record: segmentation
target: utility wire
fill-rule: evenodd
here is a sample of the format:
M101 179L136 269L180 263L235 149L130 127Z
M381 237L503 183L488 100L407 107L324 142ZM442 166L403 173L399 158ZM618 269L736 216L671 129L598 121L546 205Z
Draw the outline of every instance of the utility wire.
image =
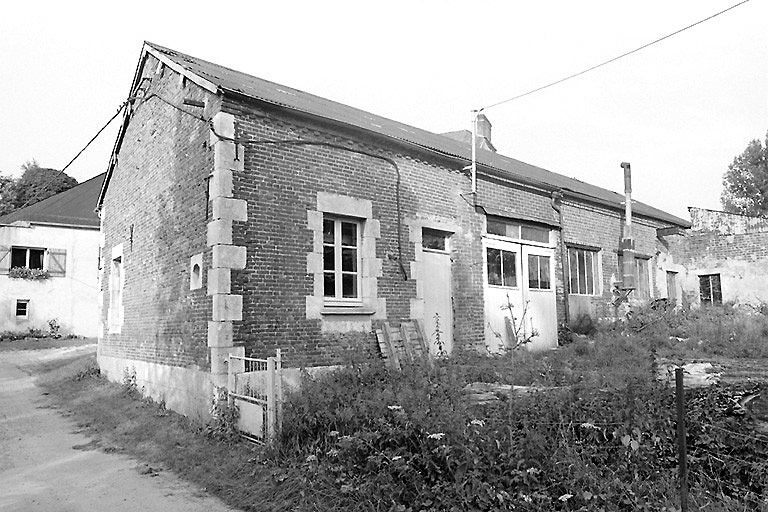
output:
M69 168L95 140L112 122L132 99L132 97L121 103L114 115L107 121L76 155L54 176L38 187L36 194L25 202L19 209L23 208L31 204L35 203L47 184L51 183L65 172L67 168Z
M740 6L748 2L750 0L743 0L725 9L668 34L661 37L622 54L578 72L512 97L489 105L480 109L480 111L492 108L524 97L546 89L582 75L633 54L665 40L712 19Z

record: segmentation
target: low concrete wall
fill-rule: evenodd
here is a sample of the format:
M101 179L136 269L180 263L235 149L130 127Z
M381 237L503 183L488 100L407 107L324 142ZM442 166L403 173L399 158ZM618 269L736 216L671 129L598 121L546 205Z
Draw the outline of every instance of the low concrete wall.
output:
M167 408L202 422L206 422L210 416L209 409L213 391L210 372L158 364L144 361L106 356L99 353L97 357L99 367L109 380L116 382L123 382L125 368L129 371L135 371L137 385L144 395L150 397L156 401L164 401Z

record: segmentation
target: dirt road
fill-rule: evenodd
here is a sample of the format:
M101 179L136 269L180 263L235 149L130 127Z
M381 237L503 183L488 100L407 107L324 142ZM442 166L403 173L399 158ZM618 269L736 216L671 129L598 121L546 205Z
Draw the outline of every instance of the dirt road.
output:
M49 401L35 385L29 369L43 361L73 356L79 353L95 352L95 345L67 348L0 352L0 511L61 512L98 511L123 512L133 511L192 512L221 512L234 510L167 471L145 474L138 462L126 456L101 452L91 447L89 438L76 432L76 426L49 406Z

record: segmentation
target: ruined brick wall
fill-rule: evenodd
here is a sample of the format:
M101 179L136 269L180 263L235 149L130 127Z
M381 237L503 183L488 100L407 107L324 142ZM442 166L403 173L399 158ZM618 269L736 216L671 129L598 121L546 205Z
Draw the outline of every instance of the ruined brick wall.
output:
M330 317L308 318L308 299L314 292L313 276L308 271L308 255L313 249L313 232L308 226L308 213L318 209L318 194L339 194L372 205L372 220L378 227L375 254L381 268L376 281L376 295L381 304L370 325L374 328L386 320L394 325L411 318L411 304L416 295L417 284L411 271L415 248L409 236L409 225L434 219L452 224L454 322L457 345L480 346L483 342L482 254L480 242L482 219L461 195L469 193L469 179L454 168L427 161L366 138L359 133L346 133L326 125L310 123L281 112L268 112L256 107L228 103L223 109L236 115L237 137L255 141L268 139L318 141L328 142L393 159L400 171L400 231L398 235L397 172L391 163L372 156L320 145L246 145L244 171L235 175L235 197L247 199L249 215L247 223L235 223L234 244L248 247L246 269L232 272L232 292L243 295L243 321L235 324L235 339L246 343L246 352L259 356L273 354L276 347L282 347L289 365L344 363L354 356L378 351L366 322L372 318L351 318L348 323L357 327L332 322ZM404 279L397 259L401 251L408 280Z
M754 304L768 300L768 232L763 219L691 208L692 216L695 220L693 228L680 235L668 236L663 239L666 251L663 269L678 272L680 290L691 303L699 303L699 275L720 274L722 301Z
M206 295L205 270L209 266L210 252L206 246L207 204L207 179L212 167L212 151L209 144L209 130L206 124L182 113L155 98L138 103L126 131L103 204L102 215L104 243L101 275L103 337L100 341L99 351L101 355L177 366L205 368L209 366L207 343L207 323L211 315L211 299ZM217 100L191 82L181 79L177 73L164 66L158 71L158 61L149 55L142 74L151 80L149 90L178 105L186 98L208 101L208 106L195 113L209 117L217 108ZM121 244L124 273L123 308L124 320L120 333L111 333L107 322L110 297L111 250ZM190 291L190 256L203 252L203 287Z
M693 207L688 207L692 222L692 231L701 231L716 232L722 234L735 234L756 233L768 231L768 218L764 217L751 216Z

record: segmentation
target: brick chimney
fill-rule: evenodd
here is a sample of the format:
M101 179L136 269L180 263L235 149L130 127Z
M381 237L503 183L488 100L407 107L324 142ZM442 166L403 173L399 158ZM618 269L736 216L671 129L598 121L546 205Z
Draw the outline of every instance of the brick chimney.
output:
M495 152L496 150L491 141L491 137L492 125L486 116L481 112L477 117L477 147Z

